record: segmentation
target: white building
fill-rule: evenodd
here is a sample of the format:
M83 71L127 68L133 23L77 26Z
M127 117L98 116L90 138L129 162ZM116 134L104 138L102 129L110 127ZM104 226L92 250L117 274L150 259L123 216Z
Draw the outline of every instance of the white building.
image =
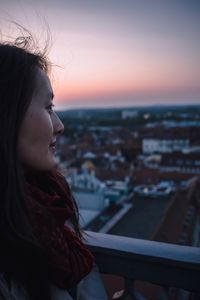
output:
M76 189L89 190L95 191L102 190L104 187L105 186L102 181L101 181L97 178L96 178L94 166L92 162L91 161L87 161L82 164L82 169L79 173L76 168L71 171L66 178L72 188Z
M105 203L104 194L103 192L93 192L81 191L77 191L73 193L76 200L77 204L80 209L86 209L100 211L105 207Z
M106 204L106 200L103 192L93 192L81 191L77 191L73 193L73 194L79 209L80 219L80 225L82 228L84 227L90 222L97 217L98 214L105 208Z
M74 197L78 206L80 215L80 226L83 228L90 222L103 210L106 205L106 200L104 196L104 190L105 184L96 178L94 169L88 167L94 167L87 161L83 166L82 170L79 174L75 168L68 176L67 180L71 187L73 192Z
M190 143L189 139L162 139L145 138L142 142L142 150L144 154L151 154L156 152L159 153L170 153L176 151L181 151L185 148L188 148Z
M122 116L121 114L122 119L132 118L136 118L138 116L138 112L133 110L123 110L122 112Z

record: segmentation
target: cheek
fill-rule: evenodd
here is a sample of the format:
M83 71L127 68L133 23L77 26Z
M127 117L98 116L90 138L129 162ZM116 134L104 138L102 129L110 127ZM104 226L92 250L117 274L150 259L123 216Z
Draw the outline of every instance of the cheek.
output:
M28 114L25 119L22 125L19 138L19 150L21 153L26 152L30 152L30 154L36 150L38 154L47 151L47 150L52 138L52 134L53 130L51 121L49 115L48 115L44 113L42 114Z
M54 167L55 162L51 153L49 146L52 141L53 131L52 123L49 114L43 114L29 115L24 121L21 128L21 133L20 131L18 146L21 162L24 168L28 170L30 169L39 170L48 170Z

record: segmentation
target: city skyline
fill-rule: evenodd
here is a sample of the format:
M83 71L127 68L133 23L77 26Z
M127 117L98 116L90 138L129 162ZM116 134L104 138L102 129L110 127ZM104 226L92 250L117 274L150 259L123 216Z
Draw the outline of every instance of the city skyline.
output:
M15 25L11 25L11 21L15 21L36 33L41 42L45 40L46 23L48 24L52 37L53 44L49 54L51 60L55 66L53 70L52 80L55 96L55 103L58 109L65 108L88 107L115 107L162 104L200 104L200 62L199 58L200 48L199 30L200 26L200 3L196 0L191 1L187 0L163 1L128 0L122 1L93 1L89 0L65 1L30 1L1 1L0 23L2 35L16 36Z

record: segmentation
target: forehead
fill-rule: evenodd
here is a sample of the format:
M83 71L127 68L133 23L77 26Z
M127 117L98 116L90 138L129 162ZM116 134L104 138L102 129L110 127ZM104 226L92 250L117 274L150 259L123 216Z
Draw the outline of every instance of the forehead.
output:
M36 70L36 76L35 87L33 96L37 98L38 98L42 97L44 100L45 102L45 99L49 100L49 98L52 99L53 93L51 83L48 76L46 75L44 71L38 68ZM38 96L40 97L37 97Z

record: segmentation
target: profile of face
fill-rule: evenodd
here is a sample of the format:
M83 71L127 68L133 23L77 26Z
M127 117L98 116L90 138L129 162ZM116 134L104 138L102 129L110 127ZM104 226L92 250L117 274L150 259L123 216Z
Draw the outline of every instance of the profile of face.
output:
M48 171L54 168L56 164L55 150L56 146L56 140L57 136L63 133L64 127L61 121L57 115L53 110L53 93L50 81L47 75L41 69L37 68L35 89L32 97L31 102L26 113L20 129L18 144L18 149L20 158L23 168L27 171Z

